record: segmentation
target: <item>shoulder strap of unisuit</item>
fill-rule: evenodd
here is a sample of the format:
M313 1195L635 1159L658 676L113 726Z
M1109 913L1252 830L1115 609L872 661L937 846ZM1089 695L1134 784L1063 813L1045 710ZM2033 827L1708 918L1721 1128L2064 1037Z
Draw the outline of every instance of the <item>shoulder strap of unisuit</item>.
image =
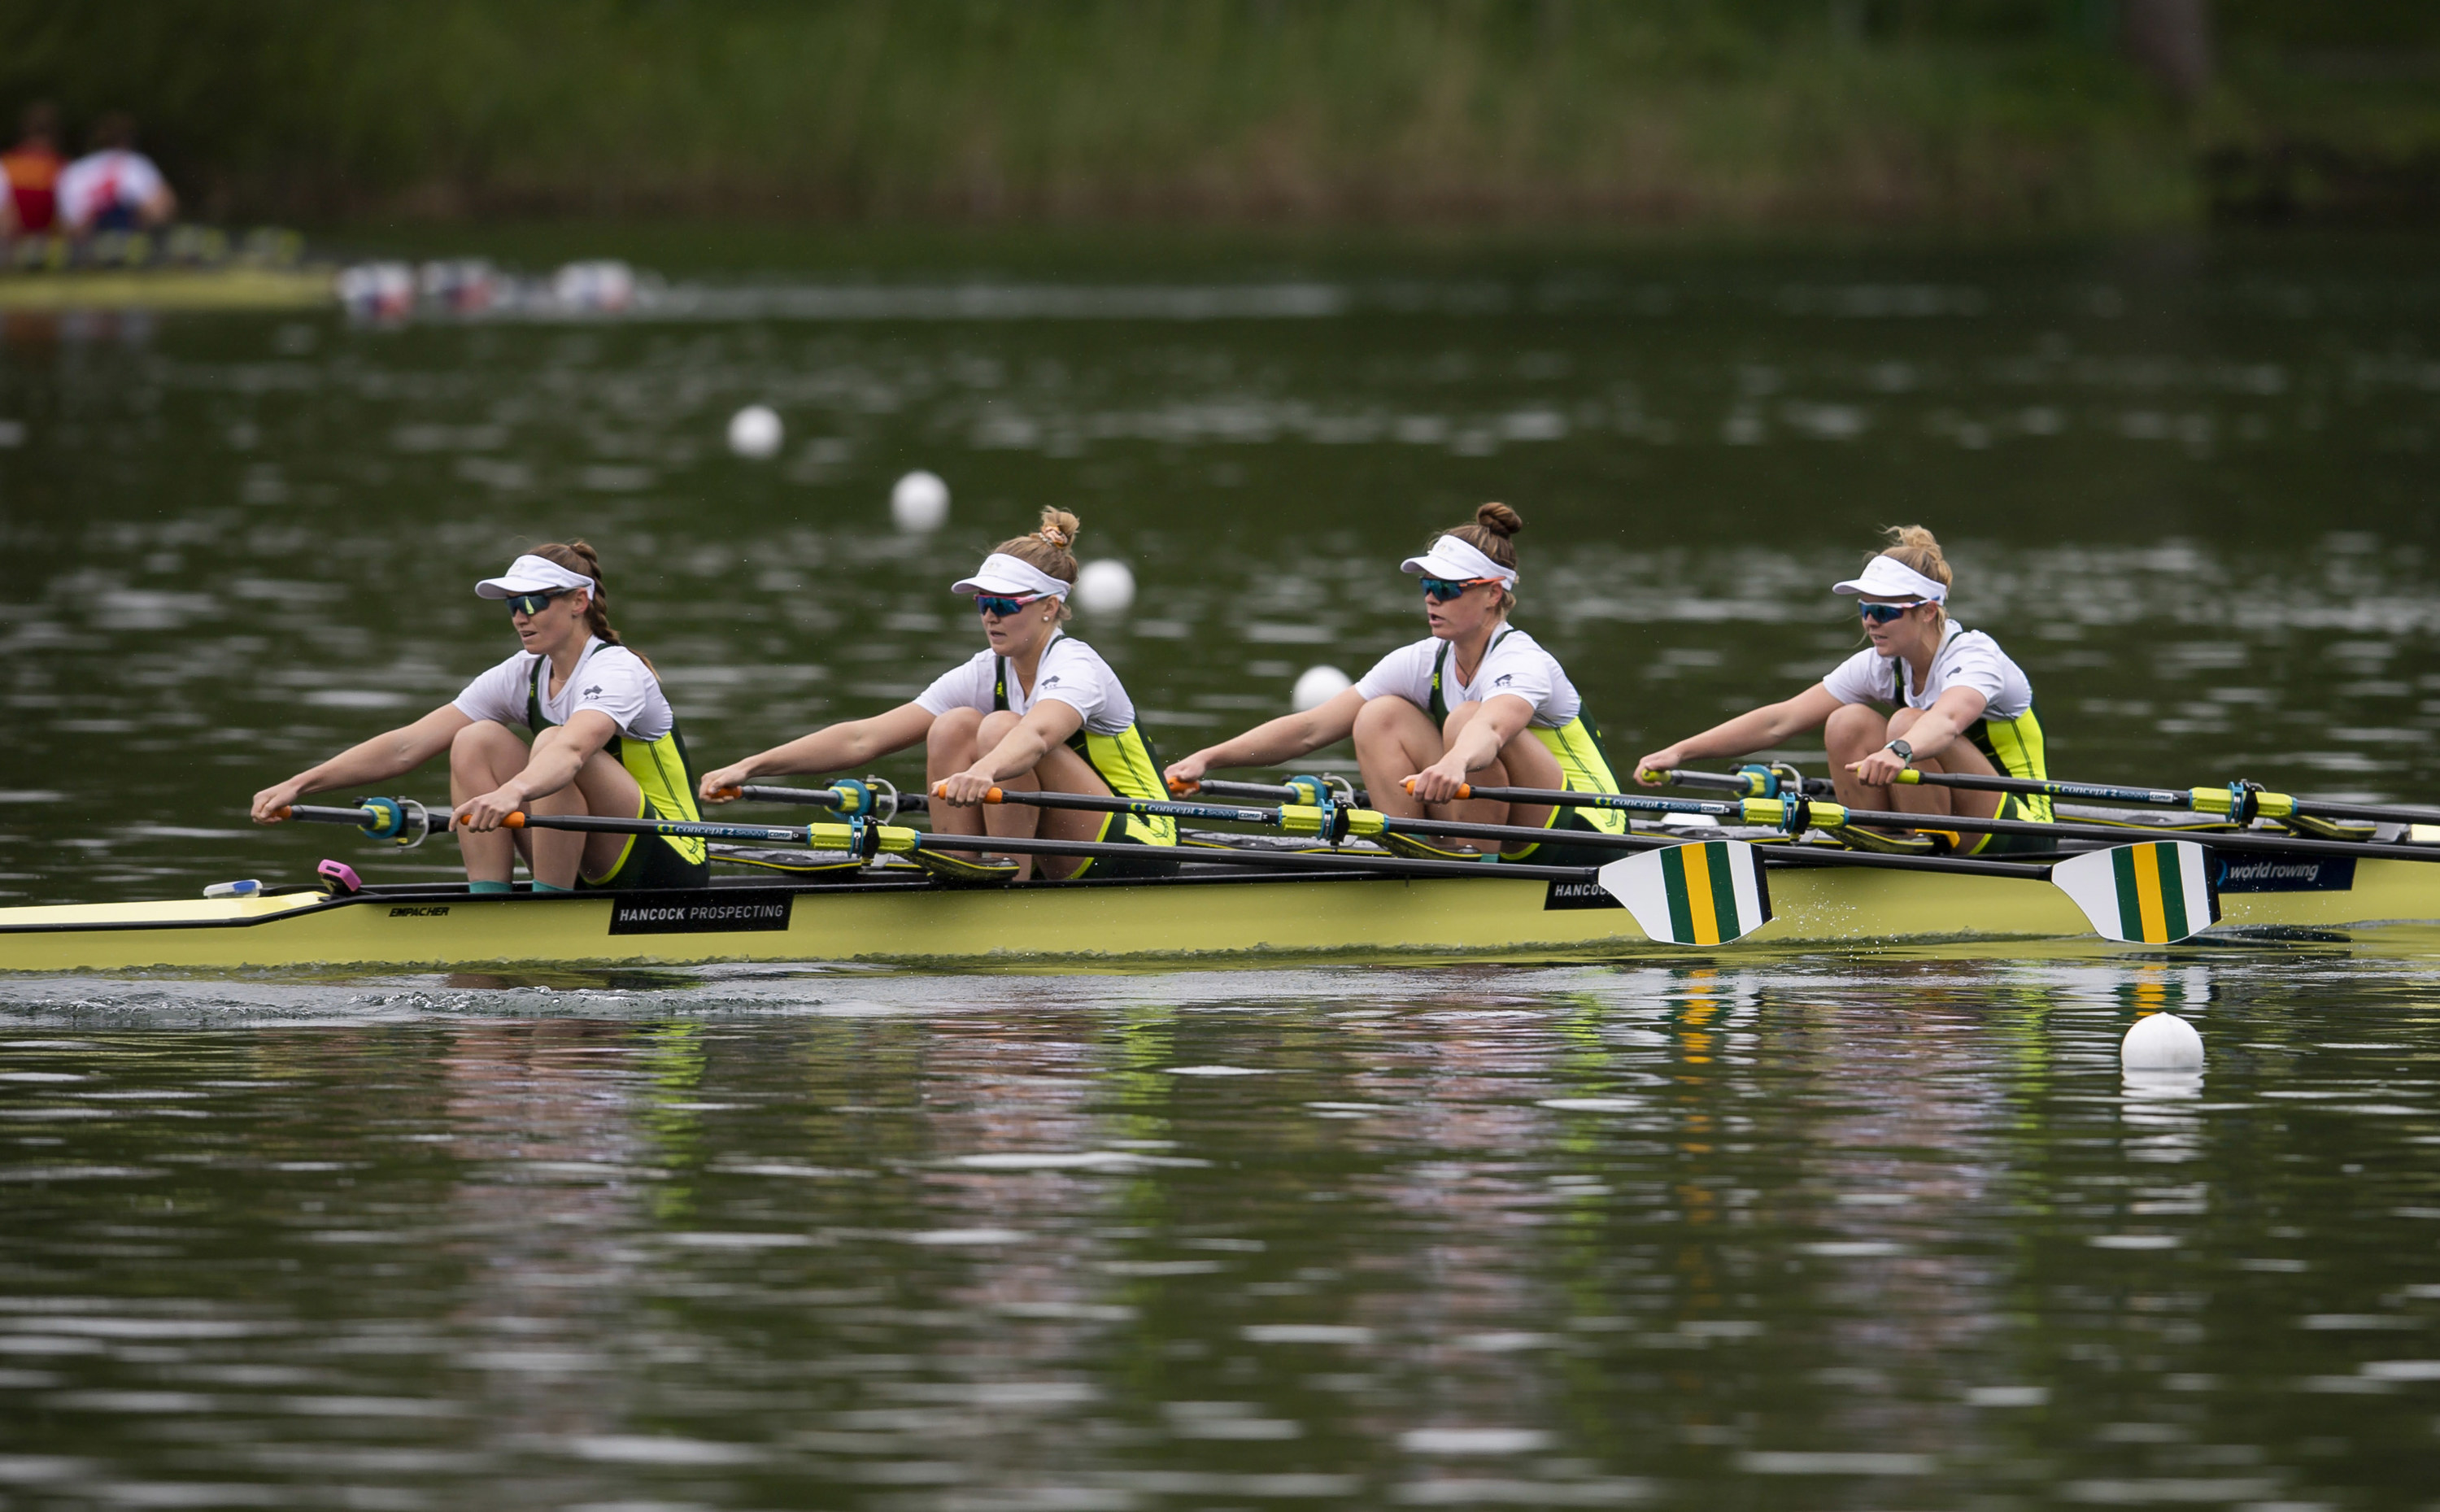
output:
M529 733L538 734L548 726L543 709L540 690L542 672L547 661L547 657L537 657L532 666L529 680L527 716Z
M1444 723L1449 713L1444 692L1444 675L1452 643L1444 639L1436 651L1429 689L1429 713L1435 724ZM1486 645L1483 655L1485 660L1507 636L1514 633L1514 626L1504 628Z
M1010 709L1007 692L1008 667L1007 657L996 657L993 705L994 711L1001 711Z

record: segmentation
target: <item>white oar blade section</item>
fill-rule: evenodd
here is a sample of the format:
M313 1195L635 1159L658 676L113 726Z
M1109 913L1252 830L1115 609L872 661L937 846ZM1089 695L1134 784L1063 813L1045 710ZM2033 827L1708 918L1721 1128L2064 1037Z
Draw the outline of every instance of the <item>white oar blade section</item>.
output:
M1707 945L1733 942L1761 927L1772 916L1762 857L1752 845L1731 839L1683 843L1607 863L1598 873L1602 887L1624 906L1650 939L1660 943Z
M2052 867L2052 881L2073 900L2098 933L2108 940L2131 943L2164 944L2183 940L2218 921L2219 907L2209 853L2195 841L2176 840L2122 845L2075 856Z

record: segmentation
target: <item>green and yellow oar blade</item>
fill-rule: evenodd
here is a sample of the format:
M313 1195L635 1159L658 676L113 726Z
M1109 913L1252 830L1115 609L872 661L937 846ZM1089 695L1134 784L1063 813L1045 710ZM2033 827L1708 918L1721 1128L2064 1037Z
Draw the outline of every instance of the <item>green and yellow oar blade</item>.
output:
M2165 944L2185 939L2218 921L2219 908L2210 857L2202 845L2180 839L2123 845L2072 857L2053 867L2051 880L2071 897L2103 938L2128 943Z
M1772 916L1761 853L1745 841L1713 840L1687 843L1643 853L1604 865L1598 875L1603 888L1620 902L1651 939L1662 943L1706 946L1732 942L1761 927Z

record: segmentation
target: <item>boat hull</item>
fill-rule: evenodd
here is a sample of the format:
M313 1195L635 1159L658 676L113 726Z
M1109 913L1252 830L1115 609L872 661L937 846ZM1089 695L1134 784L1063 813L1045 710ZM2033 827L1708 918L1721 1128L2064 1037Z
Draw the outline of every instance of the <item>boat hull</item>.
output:
M160 969L462 969L557 965L678 965L736 962L920 965L1262 962L1327 956L1500 959L1608 958L1686 953L1646 941L1625 911L1568 886L1508 877L1399 879L1305 875L1041 885L970 891L898 882L721 887L691 892L479 897L442 888L386 891L331 901L312 892L242 900L82 905L0 909L0 972L52 973ZM2072 902L2048 883L2024 877L1925 873L1896 869L1772 869L1773 920L1732 950L1776 946L1842 948L1934 941L2032 942L2091 938ZM2440 918L2440 867L2408 860L2354 861L2342 885L2223 893L2220 933L2246 928L2335 928Z

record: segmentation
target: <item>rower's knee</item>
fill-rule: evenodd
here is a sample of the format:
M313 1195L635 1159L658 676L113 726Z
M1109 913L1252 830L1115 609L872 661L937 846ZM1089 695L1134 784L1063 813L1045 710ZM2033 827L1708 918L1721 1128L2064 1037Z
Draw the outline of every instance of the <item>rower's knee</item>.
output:
M1360 743L1396 738L1409 729L1427 722L1421 711L1400 697L1377 697L1368 699L1359 707L1353 729L1354 738Z
M1832 712L1824 726L1825 746L1833 752L1877 749L1891 738L1891 726L1878 711L1865 704L1846 704Z
M1886 728L1886 739L1895 739L1901 737L1916 724L1925 712L1912 707L1898 709L1889 716Z
M926 735L926 752L935 766L946 763L958 767L970 765L975 756L978 730L984 715L972 708L954 708L935 717Z
M513 762L511 771L523 767L527 755L526 747L508 728L494 721L485 720L469 724L458 731L451 741L450 757L452 775L482 777L496 771L503 761Z
M1458 737L1480 714L1483 706L1478 702L1468 702L1460 705L1449 712L1442 726L1444 744L1453 744Z
M1022 716L1009 711L996 711L981 717L976 735L978 756L994 748L1022 722Z

